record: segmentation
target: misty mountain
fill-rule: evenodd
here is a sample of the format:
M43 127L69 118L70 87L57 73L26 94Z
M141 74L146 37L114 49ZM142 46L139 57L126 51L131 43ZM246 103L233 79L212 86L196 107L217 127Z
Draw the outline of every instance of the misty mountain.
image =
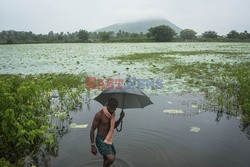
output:
M95 30L95 32L106 31L106 32L111 31L115 32L116 34L120 30L131 33L138 33L142 32L143 33L147 33L149 28L161 25L167 25L173 29L179 34L182 29L172 23L166 19L156 19L152 20L144 20L135 22L121 23L115 24Z

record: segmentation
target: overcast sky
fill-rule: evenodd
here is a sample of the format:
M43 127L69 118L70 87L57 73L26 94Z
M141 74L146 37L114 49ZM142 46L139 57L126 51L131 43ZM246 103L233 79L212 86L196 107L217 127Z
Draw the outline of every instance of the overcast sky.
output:
M250 33L250 0L0 0L0 31L5 30L31 31L35 33L47 33L51 30L55 32L74 32L80 29L85 29L89 31L92 31L112 24L154 18L165 18L173 23L183 29L188 28L193 29L200 34L208 30L213 30L221 35L226 34L231 30L236 30L240 32L246 30Z

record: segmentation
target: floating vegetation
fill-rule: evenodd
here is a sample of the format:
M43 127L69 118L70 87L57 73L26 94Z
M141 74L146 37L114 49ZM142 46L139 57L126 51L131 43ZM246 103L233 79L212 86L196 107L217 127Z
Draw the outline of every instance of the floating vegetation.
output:
M165 110L163 111L164 113L173 114L184 114L184 111L182 110L170 109Z
M88 126L88 124L81 124L71 123L70 126L70 128L74 129L79 128L87 128Z
M161 71L165 71L165 73L171 73L175 74L175 78L187 78L192 79L192 82L186 82L191 87L196 87L200 89L200 91L204 91L207 95L206 95L210 101L214 101L217 105L217 111L223 111L229 114L238 116L237 115L240 110L244 116L242 118L243 125L246 126L250 123L250 103L249 99L250 95L250 62L244 62L240 63L236 63L232 64L226 63L227 64L221 63L212 64L206 63L198 63L188 64L176 63L172 65L164 67ZM214 91L209 91L210 88L216 88L212 90Z
M196 51L176 51L162 52L140 53L118 56L111 58L114 60L118 60L122 62L142 62L148 66L147 70L152 73L167 80L169 85L172 80L176 83L180 82L185 85L189 86L190 90L196 88L197 90L205 92L208 100L213 104L215 111L224 112L230 115L236 115L243 114L242 119L243 128L250 124L250 67L250 61L249 56L243 56L245 55L249 55L249 50L244 52L240 51L226 51L204 50ZM187 56L197 55L196 59L200 59L202 55L217 55L217 57L214 56L207 60L184 62ZM180 55L185 58L173 56L171 55ZM197 108L199 107L193 104L192 108ZM153 62L157 63L157 65L151 64ZM217 60L221 58L219 62ZM231 61L228 61L229 57Z
M193 105L195 104L191 105L192 108L198 108L198 105Z
M53 146L57 146L57 137L67 132L70 121L69 111L79 109L82 105L82 92L84 92L85 75L57 74L40 74L48 72L62 73L69 72L78 74L83 71L93 75L105 76L107 78L114 76L124 77L129 76L152 78L164 78L164 89L158 91L163 93L187 91L202 91L209 100L214 111L218 111L218 121L223 113L239 116L245 128L250 122L250 89L249 54L250 50L249 43L153 43L119 44L113 44L104 44L86 45L82 48L82 44L54 44L32 45L14 45L10 47L7 45L1 45L0 64L0 74L17 74L21 72L26 75L22 77L19 75L0 75L0 119L1 123L0 130L0 154L1 156L0 163L8 164L8 161L14 164L22 165L24 157L28 155L34 156L41 144L45 144L49 150L47 151L53 151ZM183 111L174 111L164 110L164 113L183 114ZM113 65L115 61L119 66ZM79 127L84 127L87 125L83 124Z
M114 57L109 58L112 60L119 60L120 63L125 62L130 62L130 64L134 63L135 62L142 61L146 61L148 60L157 62L158 61L162 61L162 59L166 60L167 59L175 59L172 57L163 57L164 53L159 53L155 52L157 53L139 53L127 55L125 55Z
M164 57L164 55L179 55L183 56L198 55L235 55L233 56L240 55L245 55L250 53L248 52L231 52L223 51L205 50L201 50L199 51L176 51L160 52L142 53L138 53L126 55L119 56L115 57L111 57L111 59L115 60L128 61L132 61L147 60L151 59L156 60L166 59L170 59L172 57Z
M196 133L200 132L200 128L198 127L191 127L190 130L191 132L195 132Z

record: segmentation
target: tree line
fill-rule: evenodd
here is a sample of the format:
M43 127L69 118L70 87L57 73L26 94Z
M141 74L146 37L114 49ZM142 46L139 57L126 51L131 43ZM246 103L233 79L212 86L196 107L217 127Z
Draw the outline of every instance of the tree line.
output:
M168 42L172 41L179 42L185 41L204 42L208 41L215 42L250 42L250 34L246 31L242 32L238 32L235 30L230 31L229 33L224 36L217 35L217 32L209 30L202 33L202 35L197 36L197 32L191 29L184 29L178 35L173 29L166 25L162 25L158 26L149 28L147 33L131 33L119 30L120 31L116 33L112 31L108 32L89 32L85 30L81 30L71 33L67 32L55 33L51 31L47 34L36 34L32 32L16 31L11 30L9 31L4 31L0 32L0 44L10 44L33 43L72 43L77 42L75 43L86 42Z

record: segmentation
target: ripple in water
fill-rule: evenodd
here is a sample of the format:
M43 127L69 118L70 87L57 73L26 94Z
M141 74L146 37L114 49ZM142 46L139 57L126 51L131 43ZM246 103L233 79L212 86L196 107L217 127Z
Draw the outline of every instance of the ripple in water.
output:
M101 167L103 164L103 159L97 159L99 160L94 160L90 162L84 163L78 166L79 167L99 167L97 166ZM111 166L120 167L133 167L135 166L125 160L118 158L116 158L115 161L115 165L111 165Z

